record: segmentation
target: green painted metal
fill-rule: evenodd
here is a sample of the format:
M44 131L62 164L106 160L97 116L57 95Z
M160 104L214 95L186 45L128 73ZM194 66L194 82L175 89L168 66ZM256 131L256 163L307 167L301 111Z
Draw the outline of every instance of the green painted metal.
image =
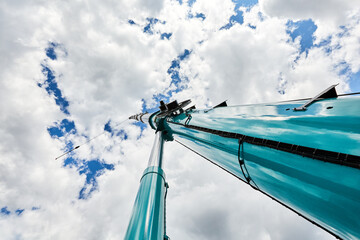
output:
M334 99L321 100L314 103L305 111L293 111L292 109L302 105L307 101L296 101L268 104L262 104L215 108L207 110L193 110L166 119L164 128L174 139L232 174L245 181L244 174L251 178L251 185L290 208L337 237L345 239L360 239L360 170L354 168L326 162L262 146L244 143L239 150L239 143L238 139L225 138L211 133L189 128L183 125L189 125L236 133L293 144L359 156L360 152L360 96L345 96ZM242 172L239 162L239 157L245 161Z
M156 124L154 124L155 119L154 119L156 116L160 111L158 111L152 114L151 115L149 118L149 124L154 130L158 129L156 127Z
M126 240L143 239L147 239L156 240L164 238L164 201L166 188L165 185L165 175L162 169L158 167L148 167L144 172L135 202L133 209L132 215L125 238Z
M163 143L162 132L157 132L156 135L148 166L145 170L140 181L140 186L136 198L131 217L125 238L127 240L157 240L164 239L165 231L165 223L164 208L167 184L165 180L165 174L161 167L162 167L162 161Z

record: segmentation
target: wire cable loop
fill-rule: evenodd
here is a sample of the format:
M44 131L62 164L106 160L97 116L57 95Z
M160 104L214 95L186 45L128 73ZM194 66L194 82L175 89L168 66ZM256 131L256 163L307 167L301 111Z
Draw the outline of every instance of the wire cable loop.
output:
M240 137L239 140L238 157L239 164L244 177L246 181L250 186L256 190L259 190L259 188L257 185L250 176L250 175L247 169L245 164L244 151L244 137ZM252 182L253 184L250 183ZM245 173L246 171L246 175Z

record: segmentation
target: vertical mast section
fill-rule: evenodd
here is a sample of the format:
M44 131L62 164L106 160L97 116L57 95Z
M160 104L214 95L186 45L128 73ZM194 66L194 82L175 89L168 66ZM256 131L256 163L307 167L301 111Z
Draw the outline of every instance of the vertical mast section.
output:
M166 191L168 186L165 180L165 174L162 169L163 161L162 162L164 140L162 131L158 131L155 136L155 140L153 146L149 160L148 165L143 174L140 181L140 186L136 198L127 232L125 238L127 240L139 239L154 240L167 239L165 232L165 203Z
M162 168L163 148L164 142L163 135L162 131L158 131L155 135L155 138L152 150L150 156L148 164L148 167L157 167Z
M161 101L160 111L153 113L141 113L128 117L131 119L143 122L143 123L148 122L151 127L156 130L155 139L149 160L148 165L143 174L140 181L140 185L135 202L127 231L125 236L125 240L143 239L144 240L168 240L169 238L166 234L166 223L165 219L166 209L166 200L168 184L166 183L164 170L162 170L163 162L163 149L164 141L173 141L172 135L168 133L168 129L164 126L165 117L171 114L179 114L183 112L183 107L189 104L191 100L187 100L178 104L176 100L166 105Z

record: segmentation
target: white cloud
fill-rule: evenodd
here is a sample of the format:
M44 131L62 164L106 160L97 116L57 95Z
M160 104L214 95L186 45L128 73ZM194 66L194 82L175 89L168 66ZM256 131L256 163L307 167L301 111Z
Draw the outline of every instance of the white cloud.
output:
M288 19L301 20L310 18L316 20L324 21L331 25L339 26L345 23L348 15L354 8L360 7L360 2L351 0L340 1L336 0L321 0L315 1L307 0L303 1L289 0L265 0L259 2L262 8L267 14L271 16L282 17Z
M204 13L206 17L205 22L206 25L208 26L209 30L216 31L220 28L228 23L230 17L234 14L235 14L234 9L235 5L231 1L213 0L215 1L197 0L193 5L192 11L196 13Z
M124 236L142 172L145 168L153 139L153 131L147 128L139 139L140 129L128 123L123 126L128 136L126 141L106 133L74 152L78 158L89 160L98 158L115 165L115 170L106 172L98 178L98 188L88 200L78 200L79 191L84 186L85 176L78 173L76 168L62 167L63 162L53 160L62 150L66 139L77 145L86 141L85 135L92 137L102 132L105 123L110 120L113 127L123 119L141 110L142 98L154 106L152 96L168 88L171 80L167 72L173 60L186 49L192 50L190 57L181 63L180 75L189 79L188 89L175 94L172 98L192 98L197 105L214 104L229 98L232 104L249 103L312 95L337 80L336 63L346 60L353 70L359 69L358 54L359 24L351 21L351 31L345 37L333 39L332 45L340 44L342 48L329 57L320 49L310 50L308 57L301 55L297 63L293 62L299 54L298 43L292 43L285 30L286 20L271 16L285 16L273 9L278 2L269 2L244 13L244 25L236 24L228 30L219 31L234 13L234 4L230 1L196 1L192 8L174 1L108 1L67 1L63 2L49 1L28 2L24 1L1 2L0 7L0 67L0 111L0 208L7 206L12 213L8 216L0 215L0 231L4 239L118 239ZM165 168L170 185L168 200L168 235L175 239L217 239L224 236L228 239L288 239L295 236L304 239L333 239L329 235L311 225L279 205L252 190L232 177L174 143L166 143ZM70 104L69 108L70 116L65 116L45 90L36 85L45 79L42 73L42 62L53 70L60 89ZM58 139L51 139L46 128L66 117L75 121L78 134ZM58 58L55 62L47 58L44 52L50 41L62 44L56 51ZM148 17L154 17L166 22L153 25L154 35L143 33ZM345 15L348 4L343 5L333 21L349 23ZM279 75L287 81L286 96L278 95ZM160 40L160 33L173 33L170 40ZM189 14L204 13L205 19L189 18ZM304 10L290 18L303 18L308 13ZM331 15L323 10L319 18L324 19ZM17 209L26 209L19 217L13 212ZM261 9L267 10L267 15L259 16ZM346 90L345 79L341 79L342 89ZM134 20L136 25L129 25L128 19ZM248 28L248 24L254 25L256 29ZM31 207L41 207L33 211Z
M338 63L346 62L349 66L352 72L358 72L360 69L360 23L360 10L357 14L353 15L349 19L348 23L345 25L343 29L339 29L332 37L330 45L334 50L332 56Z
M210 38L194 51L190 58L190 60L184 63L183 74L191 76L190 89L189 95L204 95L211 99L212 104L216 104L224 100L228 99L233 103L250 103L276 100L281 97L276 91L279 75L283 72L290 68L298 53L297 47L289 43L289 37L286 33L284 28L285 22L274 19L268 19L264 21L257 20L257 29L252 29L246 26L237 24L228 30L224 30L219 32Z
M103 125L111 118L115 123L141 109L141 97L148 97L152 95L151 87L160 88L166 72L163 67L172 57L165 42L158 42L151 36L143 36L141 29L133 28L126 22L128 13L121 3L116 5L112 2L104 3L98 6L92 1L88 4L43 2L34 5L13 2L1 4L2 32L1 57L1 109L3 113L0 118L1 133L0 188L2 193L0 197L1 208L6 206L11 213L9 216L1 216L0 230L4 239L12 239L17 236L26 239L97 239L94 235L104 239L113 236L122 237L127 225L133 200L133 194L137 188L138 179L147 161L142 161L147 154L146 150L136 151L127 145L123 146L117 141L118 145L103 154L98 153L115 141L105 135L100 137L91 154L90 148L82 147L78 154L88 160L94 157L106 158L107 162L117 164L113 177L120 173L126 173L118 178L114 187L119 188L118 195L114 194L113 188L108 192L110 201L114 204L99 205L106 209L100 216L105 216L115 208L116 201L122 206L109 218L99 221L99 208L96 204L96 195L101 192L94 192L94 201L78 201L79 192L85 181L85 176L78 173L75 168L62 168L63 162L54 160L65 143L51 139L46 129L54 123L66 117L45 90L38 87L37 83L44 80L41 63L45 63L53 69L62 93L70 102L70 119L75 120L76 126L80 134L89 133L93 136L103 130ZM58 51L58 61L44 60L46 48L50 40L59 43L65 48L68 55ZM122 167L119 161L126 162L126 153L120 154L123 147L136 153L129 167ZM136 142L138 129L128 126L129 139L136 145L135 149L146 148ZM123 223L123 228L105 228L100 233L98 225L109 225L117 215L120 219L119 224ZM85 139L78 136L70 136L74 143L82 143ZM133 191L127 187L134 178L136 179ZM26 209L19 217L15 213L15 209ZM99 181L100 189L107 184L102 184L100 176ZM161 9L149 9L154 13ZM105 200L100 196L98 202ZM128 213L124 217L121 213Z
M345 61L349 64L354 73L358 68L357 54L360 47L358 40L358 18L354 18L348 27L350 31L343 37L338 37L339 30L334 34L330 45L310 49L309 54L304 53L300 54L300 47L299 38L293 43L286 31L286 24L287 20L270 17L259 13L260 8L256 6L249 11L244 12L244 25L237 24L228 30L219 32L209 38L201 45L195 49L189 60L182 63L181 72L183 76L188 76L191 80L188 86L189 88L175 96L181 98L193 98L200 106L210 98L211 106L227 99L232 104L243 103L267 102L313 96L332 84L339 83L338 92L342 93L350 91L345 74L341 77L338 65ZM334 51L329 54L324 50L331 46ZM278 93L279 88L284 90L285 94ZM257 28L251 29L248 24ZM342 46L336 48L336 44Z
M308 0L304 1L288 0L265 0L260 2L261 9L267 14L272 17L277 17L285 19L290 19L296 21L310 19L314 20L318 28L315 34L317 43L326 38L331 34L335 33L339 26L347 25L350 16L359 11L360 7L360 1L347 0L343 1L333 0L322 0L314 1Z

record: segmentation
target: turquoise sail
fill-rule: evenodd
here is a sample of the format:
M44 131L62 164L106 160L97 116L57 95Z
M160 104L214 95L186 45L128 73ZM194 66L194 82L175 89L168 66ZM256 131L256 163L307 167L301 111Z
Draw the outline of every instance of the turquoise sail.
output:
M300 112L293 109L300 109L308 100L292 101L276 103L219 107L205 110L198 110L192 109L175 111L166 115L157 112L148 117L151 126L165 133L169 140L173 139L181 144L212 162L251 186L255 189L265 194L335 236L342 239L360 239L360 101L360 95L352 95L315 101Z

